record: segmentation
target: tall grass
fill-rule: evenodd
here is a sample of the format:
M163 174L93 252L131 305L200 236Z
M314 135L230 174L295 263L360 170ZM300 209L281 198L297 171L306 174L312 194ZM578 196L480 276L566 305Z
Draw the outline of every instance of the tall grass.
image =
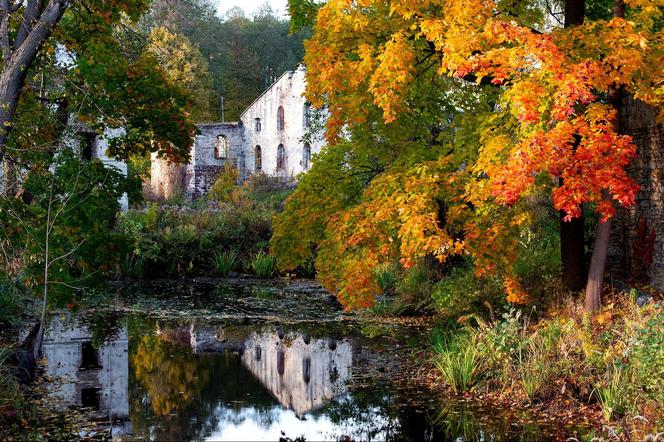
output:
M213 261L214 269L219 276L226 276L232 271L233 271L237 263L237 253L232 250L221 252L216 252Z
M253 272L260 278L269 278L274 273L276 265L276 259L272 256L268 254L263 251L258 252L250 262L250 267Z
M607 372L607 382L603 385L595 388L594 394L597 399L602 411L603 416L607 422L615 418L624 414L628 405L628 390L627 392L628 381L626 373L623 369L614 367Z
M443 379L456 393L460 393L472 390L482 373L482 368L484 360L476 335L458 335L453 338L446 334L438 334L434 336L434 348L438 354L437 355L435 361Z

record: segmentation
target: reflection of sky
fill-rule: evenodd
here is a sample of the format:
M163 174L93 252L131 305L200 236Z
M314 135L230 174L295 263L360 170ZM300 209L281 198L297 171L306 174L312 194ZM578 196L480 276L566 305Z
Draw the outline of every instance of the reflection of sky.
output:
M354 440L364 440L366 435L357 424L362 425L361 423L345 421L338 424L333 423L329 416L324 414L317 415L307 414L301 419L297 417L294 411L285 409L280 406L275 406L268 410L258 410L253 407L245 407L239 410L235 410L222 406L216 409L215 413L218 420L218 427L204 440L209 441L276 441L285 436L294 439L303 435L306 440L336 440L342 436L348 436ZM367 424L374 428L387 428L389 424L385 416L379 415L377 409L372 412L365 410L369 415ZM381 432L375 435L375 440L385 440L386 434ZM266 420L266 414L270 417Z

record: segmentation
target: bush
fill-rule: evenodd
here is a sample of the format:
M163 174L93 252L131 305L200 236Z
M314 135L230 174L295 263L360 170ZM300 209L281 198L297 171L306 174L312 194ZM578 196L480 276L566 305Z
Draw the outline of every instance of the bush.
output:
M432 296L433 304L439 312L448 317L455 318L463 315L480 311L484 303L488 302L492 307L504 304L504 293L502 285L498 278L480 277L475 276L472 266L464 265L453 268L447 276L434 285Z
M216 252L214 259L214 267L217 274L221 276L225 276L229 274L234 269L237 262L237 253L232 250L222 252Z
M250 268L258 277L263 278L269 278L275 272L276 261L274 257L268 254L261 250L259 253L255 255L250 264Z

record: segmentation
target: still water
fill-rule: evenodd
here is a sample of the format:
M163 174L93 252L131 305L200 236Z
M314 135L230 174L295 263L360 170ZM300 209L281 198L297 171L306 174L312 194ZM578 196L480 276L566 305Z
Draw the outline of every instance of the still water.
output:
M422 342L422 330L402 328L378 334L371 326L348 321L304 321L289 325L267 321L232 321L203 319L194 317L174 319L140 314L105 315L85 320L67 315L52 317L42 346L50 395L60 407L85 407L93 410L102 433L124 440L177 441L213 441L268 440L272 441L367 440L564 440L570 431L535 422L519 425L511 415L447 402L413 386L404 370L417 342Z

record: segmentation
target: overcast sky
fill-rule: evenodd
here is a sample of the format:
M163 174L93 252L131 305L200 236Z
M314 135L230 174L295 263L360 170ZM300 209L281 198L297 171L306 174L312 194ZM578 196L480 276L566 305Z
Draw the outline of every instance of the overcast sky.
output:
M235 6L237 6L241 8L249 15L259 8L258 7L264 3L268 3L277 13L278 15L283 16L287 13L287 0L213 0L218 4L217 8L221 17L230 9Z

